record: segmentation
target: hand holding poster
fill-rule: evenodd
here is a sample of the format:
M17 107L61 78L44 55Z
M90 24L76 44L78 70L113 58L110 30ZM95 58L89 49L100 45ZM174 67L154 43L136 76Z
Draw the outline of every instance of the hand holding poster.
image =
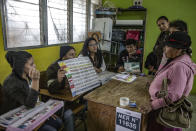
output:
M94 88L99 86L100 84L99 80L98 82L98 77L95 71L93 66L88 57L79 57L77 58L71 59L58 62L59 66L66 71L66 74L65 74L68 80L72 94L72 96L75 96L81 94Z

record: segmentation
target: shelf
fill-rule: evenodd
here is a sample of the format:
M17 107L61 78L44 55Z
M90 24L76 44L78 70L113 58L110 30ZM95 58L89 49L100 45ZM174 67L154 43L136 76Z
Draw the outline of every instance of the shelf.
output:
M112 27L144 27L144 25L115 25Z
M144 25L134 25L136 26L132 25L122 25L124 26L121 25L117 26L119 25L115 25L114 24L113 29L128 29L126 30L131 29L143 29L144 27Z
M106 11L96 11L95 14L98 15L112 15L110 16L115 15L116 15L116 12Z
M131 11L147 11L147 9L145 8L129 8L125 9L121 8L118 8L119 13L120 12Z

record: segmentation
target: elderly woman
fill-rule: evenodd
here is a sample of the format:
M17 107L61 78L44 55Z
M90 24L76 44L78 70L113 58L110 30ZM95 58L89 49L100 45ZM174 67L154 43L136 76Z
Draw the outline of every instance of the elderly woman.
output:
M191 44L191 40L188 34L184 32L173 32L169 37L168 42L167 40L166 45L165 54L168 59L167 63L161 68L158 70L154 79L150 86L149 91L151 98L151 106L148 106L144 107L144 111L150 112L149 117L149 121L148 131L182 131L182 129L180 128L167 128L162 125L158 124L155 119L156 119L157 113L161 107L165 107L166 103L164 99L162 98L158 98L157 94L161 89L163 79L167 78L169 80L168 87L168 94L167 98L173 102L177 101L183 96L188 96L192 88L193 84L194 77L195 71L195 65L192 61L190 57L191 52L192 52L190 48Z

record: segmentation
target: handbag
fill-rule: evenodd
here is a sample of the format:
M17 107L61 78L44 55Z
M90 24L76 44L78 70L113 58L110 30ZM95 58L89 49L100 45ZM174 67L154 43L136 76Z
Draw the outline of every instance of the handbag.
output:
M182 96L180 99L175 102L172 102L168 97L168 93L167 89L168 85L168 79L164 79L162 83L162 87L161 91L158 92L157 95L158 98L164 98L165 102L166 102L167 106L161 108L158 112L158 114L156 118L156 122L166 127L171 128L188 128L190 127L190 123L192 116L193 108L192 103L188 100L186 96Z

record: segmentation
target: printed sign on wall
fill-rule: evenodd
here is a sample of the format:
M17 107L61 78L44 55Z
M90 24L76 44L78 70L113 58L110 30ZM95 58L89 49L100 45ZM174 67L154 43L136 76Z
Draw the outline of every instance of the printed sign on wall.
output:
M75 96L81 94L94 88L99 86L100 84L99 80L98 82L98 77L95 71L93 66L88 57L80 57L72 59L71 59L58 62L59 66L65 70L66 72L66 74L65 74L68 80L72 94L72 96Z
M117 107L116 110L116 131L140 131L141 115L141 113L135 112L125 109Z

